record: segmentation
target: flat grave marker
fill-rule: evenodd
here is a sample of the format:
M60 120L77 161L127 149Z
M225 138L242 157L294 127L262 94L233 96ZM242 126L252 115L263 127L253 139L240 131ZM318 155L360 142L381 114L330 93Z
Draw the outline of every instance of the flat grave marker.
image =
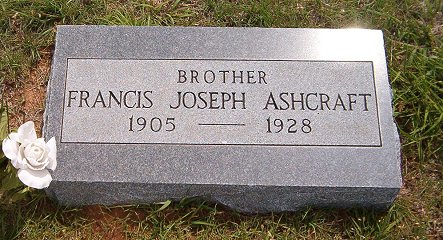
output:
M372 207L385 210L392 203L401 186L400 147L398 135L392 115L391 91L388 80L382 33L377 30L345 29L293 29L99 26L59 26L47 99L44 128L45 139L55 135L58 146L58 165L47 193L62 205L115 204L152 203L169 199L178 200L185 197L201 197L244 212L294 211L306 207Z

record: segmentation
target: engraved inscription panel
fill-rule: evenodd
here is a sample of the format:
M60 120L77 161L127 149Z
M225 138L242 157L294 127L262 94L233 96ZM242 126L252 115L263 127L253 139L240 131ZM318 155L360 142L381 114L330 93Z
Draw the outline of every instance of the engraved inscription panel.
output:
M288 146L381 146L376 90L372 62L350 61L258 60L188 60L183 59L161 60L127 59L68 59L65 86L63 111L62 142L82 143L139 144L265 145Z

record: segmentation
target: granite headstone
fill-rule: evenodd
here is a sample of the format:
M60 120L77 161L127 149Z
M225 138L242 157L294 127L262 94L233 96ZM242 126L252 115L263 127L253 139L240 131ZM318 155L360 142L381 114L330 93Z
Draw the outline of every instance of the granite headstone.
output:
M273 29L251 28L159 27L99 26L59 26L48 89L44 125L44 137L56 137L58 148L58 166L53 175L53 181L47 191L50 196L62 205L76 206L94 204L136 204L180 199L186 197L199 197L225 205L243 212L295 211L305 207L371 207L384 210L393 202L401 186L400 151L399 137L393 120L391 91L389 86L382 31L376 30L348 29Z

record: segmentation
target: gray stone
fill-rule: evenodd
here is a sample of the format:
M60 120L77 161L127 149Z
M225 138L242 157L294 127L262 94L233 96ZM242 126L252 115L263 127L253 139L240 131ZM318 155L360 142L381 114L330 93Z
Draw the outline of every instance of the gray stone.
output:
M248 28L63 26L59 26L48 91L44 125L44 138L55 136L58 144L58 165L47 193L60 204L72 206L95 204L128 204L149 203L187 197L198 197L223 204L240 211L253 213L264 212L294 211L306 207L369 207L384 209L391 205L401 186L400 151L399 137L392 117L391 92L388 80L382 31L376 30L340 29L272 29Z

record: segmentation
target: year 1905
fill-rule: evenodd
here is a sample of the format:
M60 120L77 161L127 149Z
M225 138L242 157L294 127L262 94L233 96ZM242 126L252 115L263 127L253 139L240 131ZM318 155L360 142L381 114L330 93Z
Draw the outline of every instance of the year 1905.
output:
M138 117L136 118L132 115L129 119L129 131L132 132L138 131L137 132L145 131L158 132L163 131L170 132L174 131L176 127L174 122L176 118L167 118L162 120L161 118L157 117L148 118L142 117Z

